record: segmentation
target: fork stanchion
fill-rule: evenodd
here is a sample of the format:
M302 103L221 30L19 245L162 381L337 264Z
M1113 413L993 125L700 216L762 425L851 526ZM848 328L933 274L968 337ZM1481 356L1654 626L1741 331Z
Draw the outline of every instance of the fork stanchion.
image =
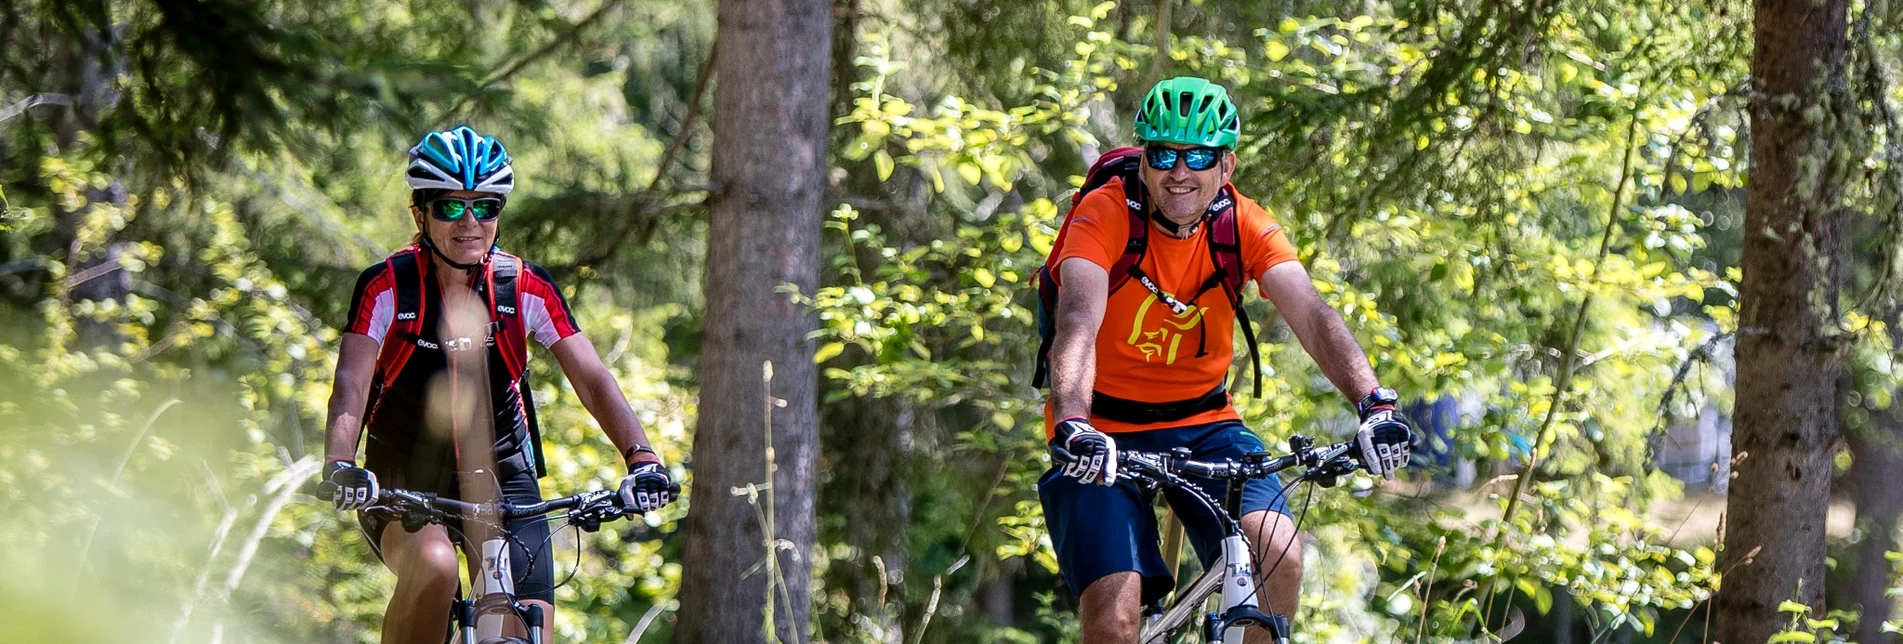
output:
M530 644L544 644L544 615L541 606L534 604L529 604L523 608L522 612Z
M1305 437L1295 436L1290 439L1291 454L1272 458L1267 452L1246 455L1239 459L1209 462L1191 460L1186 449L1178 448L1165 455L1145 452L1118 453L1140 488L1147 492L1176 489L1211 510L1235 543L1225 538L1223 564L1208 571L1187 589L1173 593L1169 602L1154 602L1146 608L1141 640L1146 644L1166 643L1201 614L1200 627L1207 641L1241 644L1245 627L1264 628L1277 644L1289 644L1291 629L1289 616L1270 614L1258 605L1253 582L1252 557L1238 520L1232 516L1241 506L1242 482L1255 479L1275 479L1278 473L1297 466L1306 469L1298 479L1330 484L1360 468L1350 456L1354 444L1345 442L1319 447ZM1165 562L1173 579L1179 572L1183 529L1178 515L1172 510L1168 516L1163 546ZM1220 502L1183 477L1198 477L1228 482ZM1196 607L1215 597L1220 588L1221 608L1206 613ZM1241 561L1239 570L1227 569Z
M467 644L474 644L476 636L476 620L473 602L466 600L459 600L455 607L463 636L462 643Z

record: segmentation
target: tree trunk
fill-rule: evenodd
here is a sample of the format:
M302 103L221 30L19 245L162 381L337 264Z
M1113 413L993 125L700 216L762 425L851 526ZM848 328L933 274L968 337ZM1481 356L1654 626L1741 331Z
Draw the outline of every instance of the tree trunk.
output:
M1865 537L1857 547L1855 568L1846 593L1850 609L1860 607L1861 617L1854 641L1864 644L1889 644L1895 640L1892 634L1882 632L1882 622L1893 618L1893 599L1885 595L1890 586L1892 565L1884 553L1900 549L1897 534L1899 516L1903 516L1903 490L1897 487L1897 472L1903 472L1903 411L1893 407L1887 410L1873 411L1871 427L1858 431L1847 431L1846 435L1853 458L1853 464L1846 477L1857 514L1856 525Z
M1842 100L1848 0L1756 0L1753 74L1759 83L1751 101L1751 166L1747 191L1739 329L1737 346L1736 424L1732 452L1737 477L1730 487L1722 569L1726 572L1717 601L1718 641L1737 644L1766 642L1789 618L1775 609L1785 599L1821 607L1825 581L1825 523L1834 451L1840 439L1836 415L1838 372L1835 351L1842 249L1844 155L1835 137Z
M993 623L1001 627L1008 627L1014 624L1015 607L1014 603L1015 593L1014 573L1008 568L1001 567L993 573L993 578L984 582L980 590L980 604L985 615L989 617Z
M1573 644L1574 616L1574 601L1570 591L1563 587L1554 589L1554 599L1553 614L1554 631L1552 644Z
M699 415L694 446L692 507L683 527L684 555L677 642L724 644L767 641L763 620L770 609L777 641L804 642L810 611L809 570L816 527L813 509L817 445L814 350L806 335L817 326L812 316L780 288L787 283L810 295L816 288L825 175L831 2L827 0L721 0L718 21L712 178L717 187L709 200L710 215ZM777 467L772 486L775 554L784 588L767 607L767 570L747 574L767 558L763 528L753 505L729 490L764 481L770 457ZM785 407L771 410L772 450L766 444L768 395L786 400ZM763 387L762 362L773 363L772 392Z
M1170 50L1174 0L1157 0L1153 42L1154 51L1148 78L1148 84L1152 85L1164 79L1170 63Z
M884 632L892 642L904 634L907 596L904 591L911 567L908 537L912 521L913 431L919 415L905 399L865 397L827 405L824 453L831 473L824 487L824 515L848 517L844 524L828 531L827 543L845 543L860 555L854 561L834 560L829 566L827 587L847 589L852 599L850 609L856 619L843 621L828 632L842 636L850 634L868 638L867 630Z
M131 276L119 266L125 246L116 230L108 232L105 239L81 239L79 234L92 205L125 210L130 200L122 179L131 173L131 164L122 156L101 164L115 175L109 185L86 189L87 204L75 209L58 207L52 237L56 256L65 256L68 304L84 301L124 303L132 287ZM126 73L121 40L108 25L85 29L64 58L71 66L69 83L79 100L57 115L54 124L55 140L62 154L90 144L81 137L97 134L102 122L117 108L122 98L115 79ZM80 315L74 327L79 346L88 348L115 347L126 339L115 322ZM87 252L87 246L98 246L97 251Z

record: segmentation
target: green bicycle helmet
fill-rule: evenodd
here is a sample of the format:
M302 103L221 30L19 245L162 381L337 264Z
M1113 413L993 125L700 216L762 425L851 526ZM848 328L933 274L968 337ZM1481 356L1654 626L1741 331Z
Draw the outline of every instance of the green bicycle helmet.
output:
M1240 133L1240 123L1237 110L1224 87L1198 77L1177 77L1159 82L1145 96L1134 120L1136 137L1145 142L1165 142L1209 147L1230 148L1237 143Z

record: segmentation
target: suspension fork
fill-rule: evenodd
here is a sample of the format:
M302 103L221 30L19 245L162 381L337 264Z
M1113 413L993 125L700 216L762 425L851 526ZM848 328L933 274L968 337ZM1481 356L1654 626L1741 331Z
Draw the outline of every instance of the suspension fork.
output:
M451 641L463 644L474 644L476 640L476 616L473 602L459 597L453 601L451 607L452 626L453 632L458 636Z
M1223 574L1221 612L1210 615L1206 628L1208 641L1220 640L1226 644L1243 644L1247 626L1254 625L1268 629L1278 644L1286 644L1290 635L1287 618L1280 616L1270 616L1260 609L1254 582L1254 558L1249 543L1238 531L1225 538L1222 545L1225 563Z
M527 604L520 609L528 636L529 644L545 644L544 612L539 604Z
M481 553L480 579L474 580L477 594L473 603L478 617L471 622L476 625L476 635L484 639L500 636L504 630L505 618L515 607L513 575L507 541L501 538L492 538L482 542ZM471 638L472 643L479 640Z

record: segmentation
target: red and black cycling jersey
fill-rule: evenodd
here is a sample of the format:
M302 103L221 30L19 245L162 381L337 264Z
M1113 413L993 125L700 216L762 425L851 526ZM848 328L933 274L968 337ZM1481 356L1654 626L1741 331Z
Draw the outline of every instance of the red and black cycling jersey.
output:
M450 392L455 389L439 380L452 377L449 361L474 358L478 351L487 360L488 396L493 410L495 457L501 470L512 457L523 456L522 466L535 462L520 380L512 376L491 333L487 339L442 338L442 292L434 275L434 262L424 261L424 312L417 345L392 382L374 394L366 422L365 466L388 485L451 494L454 473L458 468L456 433L467 429L455 427L450 413L431 413L433 405L451 405ZM547 348L580 331L565 299L546 270L525 261L517 282L519 317L526 335ZM369 336L381 346L388 340L396 312L396 280L387 261L363 270L355 289L344 331ZM486 280L477 280L479 295L487 301Z

